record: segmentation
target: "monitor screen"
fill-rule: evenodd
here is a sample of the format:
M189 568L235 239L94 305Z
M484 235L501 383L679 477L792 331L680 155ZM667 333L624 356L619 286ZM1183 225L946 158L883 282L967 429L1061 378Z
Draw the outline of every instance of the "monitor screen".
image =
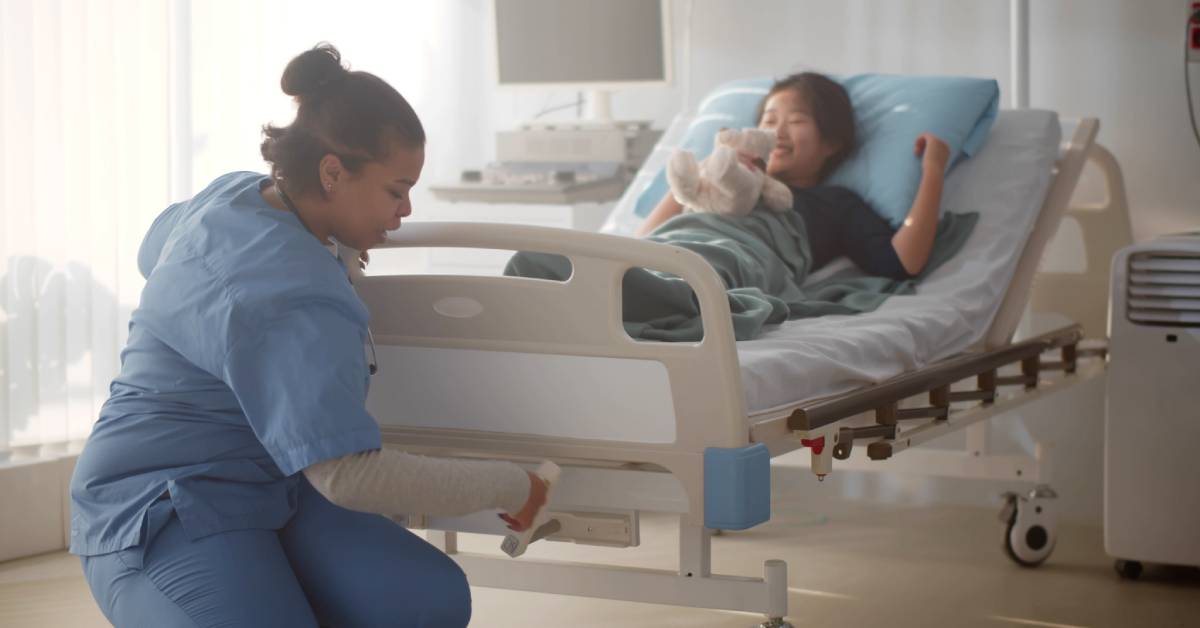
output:
M663 0L494 0L494 11L498 78L500 84L579 84L664 83L669 81L669 74Z

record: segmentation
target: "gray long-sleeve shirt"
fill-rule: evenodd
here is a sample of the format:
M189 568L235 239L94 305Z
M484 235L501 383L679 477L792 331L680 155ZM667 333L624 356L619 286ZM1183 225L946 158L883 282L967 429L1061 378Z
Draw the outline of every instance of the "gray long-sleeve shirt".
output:
M309 482L330 501L347 509L388 515L403 514L420 514L440 516L458 516L482 510L497 508L512 513L519 511L529 497L530 485L527 473L519 466L511 462L462 460L427 457L383 449L362 452L324 461L305 468L304 473Z

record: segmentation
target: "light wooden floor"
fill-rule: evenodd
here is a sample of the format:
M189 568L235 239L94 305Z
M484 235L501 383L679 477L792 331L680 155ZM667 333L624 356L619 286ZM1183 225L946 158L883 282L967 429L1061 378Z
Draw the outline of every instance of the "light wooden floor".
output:
M761 575L762 560L783 558L789 562L791 620L796 626L927 627L931 626L1166 627L1200 626L1200 578L1194 570L1150 569L1140 582L1120 581L1103 549L1100 528L1063 525L1054 555L1040 569L1022 569L1010 563L1000 547L1003 527L992 510L956 506L910 507L830 500L819 505L786 500L776 503L773 521L750 531L725 535L714 540L713 563L715 573ZM751 615L474 588L474 626L501 627L571 626L748 627L759 620ZM0 626L7 628L88 627L108 625L93 602L75 556L56 553L0 564ZM531 546L530 556L603 561L669 569L675 560L671 518L651 518L643 520L643 547L635 552L546 543ZM495 550L496 537L465 537L460 545L467 551Z

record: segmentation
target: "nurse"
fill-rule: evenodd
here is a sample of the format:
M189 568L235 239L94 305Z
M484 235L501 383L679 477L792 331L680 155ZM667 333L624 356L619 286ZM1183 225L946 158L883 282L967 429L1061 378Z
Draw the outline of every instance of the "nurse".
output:
M131 322L121 368L71 478L71 552L80 556L92 593L109 622L122 627L466 626L470 617L470 594L464 574L451 559L384 515L407 513L455 515L496 508L513 529L525 529L547 495L544 483L512 463L428 458L382 449L379 427L366 411L368 314L330 248L334 240L366 252L411 214L410 194L423 168L425 134L419 119L400 93L372 74L344 69L337 49L323 44L292 59L282 75L282 90L298 102L297 118L287 127L266 126L261 150L272 174L237 172L220 177L192 199L168 207L148 231L137 258L146 283Z

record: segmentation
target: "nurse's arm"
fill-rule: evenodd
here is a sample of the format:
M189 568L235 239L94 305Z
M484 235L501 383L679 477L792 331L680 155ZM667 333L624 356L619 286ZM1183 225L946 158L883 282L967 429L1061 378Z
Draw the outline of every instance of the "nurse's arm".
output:
M417 513L436 516L458 516L489 509L500 509L521 519L531 517L541 503L530 504L534 477L519 466L509 462L446 459L421 456L385 449L366 451L316 463L302 470L314 488L333 503L351 510L389 515ZM532 511L530 517L517 516L528 510ZM541 502L546 498L542 490Z

